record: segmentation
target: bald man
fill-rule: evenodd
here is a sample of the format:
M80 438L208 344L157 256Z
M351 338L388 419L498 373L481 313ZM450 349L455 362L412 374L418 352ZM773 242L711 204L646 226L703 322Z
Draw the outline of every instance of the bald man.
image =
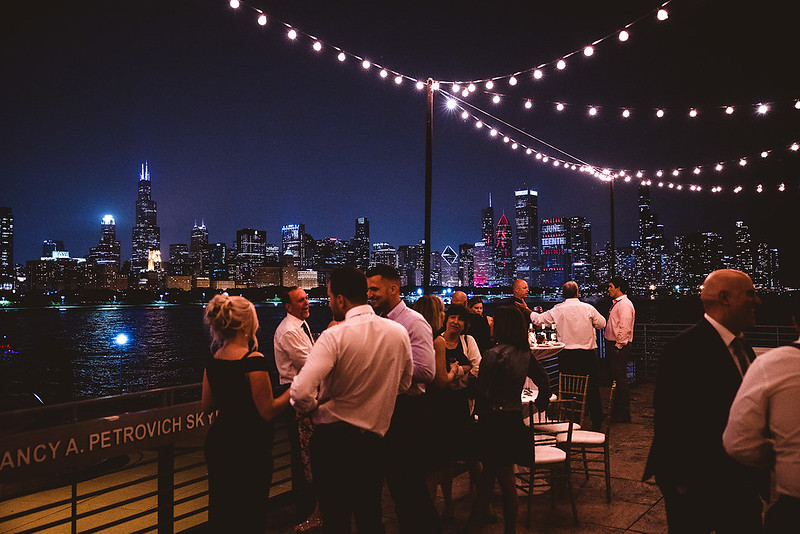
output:
M660 358L654 401L654 436L643 480L654 476L664 496L669 532L707 533L714 530L719 534L761 532L762 503L757 490L762 473L737 463L724 451L722 438L731 405L754 354L743 339L742 331L755 326L755 311L760 302L749 276L741 271L725 269L710 273L702 286L701 298L705 313L701 321L669 342Z

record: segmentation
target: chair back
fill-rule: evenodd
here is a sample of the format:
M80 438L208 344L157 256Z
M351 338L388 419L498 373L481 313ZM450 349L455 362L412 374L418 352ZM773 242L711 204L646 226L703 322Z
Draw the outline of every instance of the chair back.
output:
M575 401L572 409L573 417L573 422L577 423L583 427L586 409L588 386L588 375L572 375L561 373L559 375L559 399L564 400L571 400Z

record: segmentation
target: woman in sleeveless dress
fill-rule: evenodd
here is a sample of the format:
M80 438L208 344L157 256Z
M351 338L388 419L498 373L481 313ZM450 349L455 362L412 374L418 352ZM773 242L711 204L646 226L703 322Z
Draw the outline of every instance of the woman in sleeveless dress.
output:
M212 532L264 532L266 528L266 508L272 476L273 464L271 451L274 432L271 420L288 406L289 391L274 399L266 360L262 354L256 351L258 322L254 306L247 299L235 296L217 295L207 304L205 317L212 339L213 356L209 359L204 373L201 404L204 411L218 410L205 440L205 454L209 477L209 522Z

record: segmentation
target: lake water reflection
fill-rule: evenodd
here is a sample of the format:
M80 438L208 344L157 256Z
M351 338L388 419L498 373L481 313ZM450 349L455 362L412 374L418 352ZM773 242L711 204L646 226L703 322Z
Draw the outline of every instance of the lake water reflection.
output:
M0 336L15 352L0 355L0 411L41 405L34 394L48 404L197 382L201 381L205 358L209 356L209 339L202 320L203 306L154 306L74 307L0 310ZM273 333L285 314L282 307L264 305L256 306L261 326L258 337L261 351L271 358ZM325 306L312 306L311 327L316 332L322 331L330 320L330 310ZM121 334L127 335L127 343L119 344L117 337Z

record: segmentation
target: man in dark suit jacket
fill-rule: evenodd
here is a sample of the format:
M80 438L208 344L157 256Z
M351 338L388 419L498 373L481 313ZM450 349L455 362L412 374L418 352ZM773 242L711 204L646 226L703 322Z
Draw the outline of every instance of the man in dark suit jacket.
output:
M727 423L729 410L749 363L754 357L752 349L742 343L741 331L755 325L755 310L760 302L749 276L740 271L725 269L711 272L702 286L701 298L705 312L704 319L668 343L660 359L654 399L654 437L643 479L653 477L664 495L669 533L707 533L714 530L718 533L760 533L762 504L758 491L759 474L737 463L726 454L722 442L722 435Z

